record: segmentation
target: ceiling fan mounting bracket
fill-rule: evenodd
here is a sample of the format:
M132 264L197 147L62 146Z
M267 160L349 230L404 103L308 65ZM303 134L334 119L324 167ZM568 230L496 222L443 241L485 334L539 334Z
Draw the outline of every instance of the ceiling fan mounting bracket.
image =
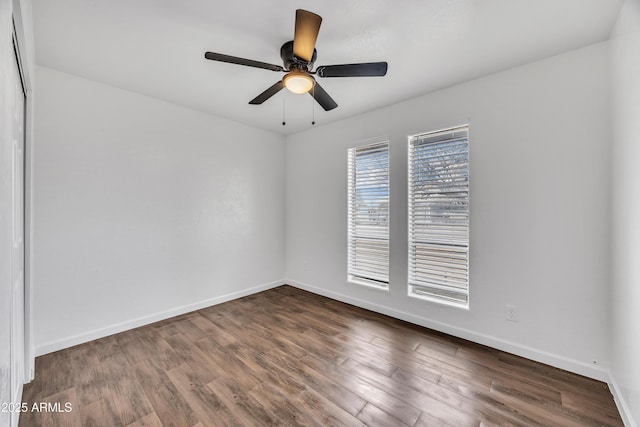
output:
M317 51L314 47L313 55L311 61L306 61L294 55L293 50L293 41L288 41L282 45L280 51L280 55L283 61L284 68L288 71L297 70L309 72L313 67L315 61L317 57Z

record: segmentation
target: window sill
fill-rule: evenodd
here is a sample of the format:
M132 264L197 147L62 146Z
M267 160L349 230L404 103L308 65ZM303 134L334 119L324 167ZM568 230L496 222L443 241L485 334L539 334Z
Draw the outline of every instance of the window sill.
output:
M347 285L352 285L364 287L375 290L380 291L385 293L389 293L389 286L382 286L367 282L368 281L354 279L356 278L349 277L347 281Z
M408 297L428 302L446 306L466 311L470 311L469 303L463 303L446 300L435 297L431 297L426 295L420 295L413 293L410 290L407 295Z

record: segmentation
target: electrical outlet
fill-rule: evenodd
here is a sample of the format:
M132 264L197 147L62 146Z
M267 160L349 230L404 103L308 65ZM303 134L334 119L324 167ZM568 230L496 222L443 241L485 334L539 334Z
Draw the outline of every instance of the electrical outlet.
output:
M511 305L506 305L505 308L505 316L506 320L510 321L517 322L519 321L518 308L517 306Z

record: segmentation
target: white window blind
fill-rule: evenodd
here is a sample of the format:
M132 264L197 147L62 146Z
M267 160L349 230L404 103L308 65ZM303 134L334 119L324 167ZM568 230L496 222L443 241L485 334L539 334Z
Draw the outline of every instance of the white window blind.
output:
M348 280L363 284L387 289L389 280L389 157L388 142L382 142L349 149L348 154Z
M460 305L468 307L469 221L469 152L468 125L441 131L413 136L409 141L409 295Z

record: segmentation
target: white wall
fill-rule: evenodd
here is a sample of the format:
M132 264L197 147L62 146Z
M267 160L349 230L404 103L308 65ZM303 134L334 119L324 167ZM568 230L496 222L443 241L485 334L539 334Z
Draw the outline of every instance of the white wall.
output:
M604 380L610 360L607 336L610 329L607 308L609 267L608 263L609 109L608 44L602 43L482 78L287 138L287 252L286 275L289 282L316 292ZM407 135L460 124L470 121L471 220L470 311L407 298L407 190ZM354 141L386 135L390 137L391 211L390 235L391 254L390 293L346 283L347 203L346 185L347 149ZM514 323L504 319L505 303L519 306L520 322Z
M612 378L619 392L618 396L627 415L629 425L638 425L640 421L640 305L640 126L640 2L636 0L627 0L622 7L611 41L611 52L613 95L613 131L612 204L613 208L612 223L612 303L611 307L612 323L612 351L613 355Z
M34 278L35 344L38 355L54 350L278 284L284 275L284 137L38 66L36 76L39 92L36 107L35 198L35 265Z

